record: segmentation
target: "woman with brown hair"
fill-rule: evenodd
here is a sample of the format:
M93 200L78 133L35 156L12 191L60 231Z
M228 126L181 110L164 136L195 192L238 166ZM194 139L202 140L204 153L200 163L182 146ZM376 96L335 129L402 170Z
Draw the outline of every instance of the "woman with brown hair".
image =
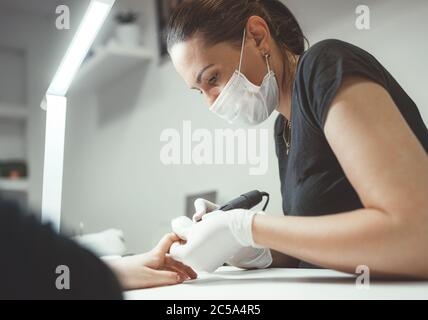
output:
M205 96L212 111L229 122L251 125L262 123L276 110L280 113L275 124L276 151L279 164L284 216L269 216L246 210L236 210L225 213L217 211L204 218L205 214L218 208L205 200L194 218L201 221L193 226L185 244L177 244L171 249L172 256L191 266L200 260L201 251L210 250L210 256L226 249L225 244L234 251L229 263L246 268L317 266L353 273L359 265L368 266L374 276L428 277L428 131L415 104L389 72L369 53L351 44L337 40L324 40L306 49L304 35L293 14L278 0L201 0L185 2L177 8L170 21L167 34L168 48L175 68L189 86Z

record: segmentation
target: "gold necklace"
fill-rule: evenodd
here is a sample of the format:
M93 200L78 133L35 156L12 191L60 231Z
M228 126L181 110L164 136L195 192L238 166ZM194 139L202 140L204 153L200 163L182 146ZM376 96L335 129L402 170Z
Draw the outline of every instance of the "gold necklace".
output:
M290 120L287 121L287 124L285 129L284 127L283 136L286 146L286 153L288 156L291 146L291 134L292 130L291 115L291 111L290 113Z
M290 118L287 122L286 128L284 128L283 134L283 138L285 142L286 146L286 152L287 156L288 156L291 146L292 125L292 102L291 100L290 109ZM296 63L298 67L298 65L300 61L301 56L299 56ZM293 92L294 90L294 84L293 86Z

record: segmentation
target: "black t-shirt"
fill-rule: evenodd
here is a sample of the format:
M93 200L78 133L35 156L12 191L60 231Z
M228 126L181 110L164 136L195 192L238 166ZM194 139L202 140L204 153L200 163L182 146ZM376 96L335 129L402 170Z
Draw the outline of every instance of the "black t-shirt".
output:
M0 198L0 299L122 299L122 294L118 281L107 266L91 253L80 247L72 241L55 233L48 225L42 226L31 214L23 214L19 208L14 204L2 202ZM57 278L67 274L57 266L67 266L69 273L69 290L57 290ZM58 282L64 284L60 277Z
M281 115L276 119L275 128L276 152L278 157L283 201L283 210L285 214L300 216L316 216L350 211L363 207L358 195L350 183L328 143L324 133L324 127L328 110L344 78L349 75L359 75L372 80L384 87L389 93L410 127L428 153L428 131L415 104L386 69L369 53L351 44L337 40L326 40L316 44L306 51L299 61L292 98L292 128L290 153L287 157L283 134L287 120Z

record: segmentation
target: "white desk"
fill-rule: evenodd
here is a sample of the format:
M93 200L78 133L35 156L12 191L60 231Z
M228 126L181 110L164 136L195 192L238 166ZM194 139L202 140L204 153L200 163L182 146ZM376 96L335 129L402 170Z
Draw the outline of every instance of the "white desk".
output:
M361 289L356 286L356 277L331 270L305 269L276 269L245 271L231 267L223 267L213 274L201 274L199 279L187 282L183 284L174 286L140 290L125 293L125 299L160 300L227 300L231 299L244 300L265 300L322 299L428 299L428 282L410 281L399 282L389 281L371 281L369 289Z

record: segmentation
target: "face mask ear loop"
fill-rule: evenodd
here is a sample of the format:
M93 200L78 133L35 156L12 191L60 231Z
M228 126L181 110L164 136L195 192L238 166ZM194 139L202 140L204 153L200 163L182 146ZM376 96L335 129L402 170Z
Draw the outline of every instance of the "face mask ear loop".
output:
M270 74L271 71L269 63L269 57L268 59L269 55L270 54L265 54L266 63L267 63L268 74Z
M243 58L244 47L246 36L246 29L244 29L243 39L242 43L241 52L239 66L239 71L241 74L241 69Z
M269 63L269 54L267 53L263 56L265 56L267 66L268 74L268 76L271 72L270 66ZM269 116L269 114L267 108L266 109L266 118L270 117Z

